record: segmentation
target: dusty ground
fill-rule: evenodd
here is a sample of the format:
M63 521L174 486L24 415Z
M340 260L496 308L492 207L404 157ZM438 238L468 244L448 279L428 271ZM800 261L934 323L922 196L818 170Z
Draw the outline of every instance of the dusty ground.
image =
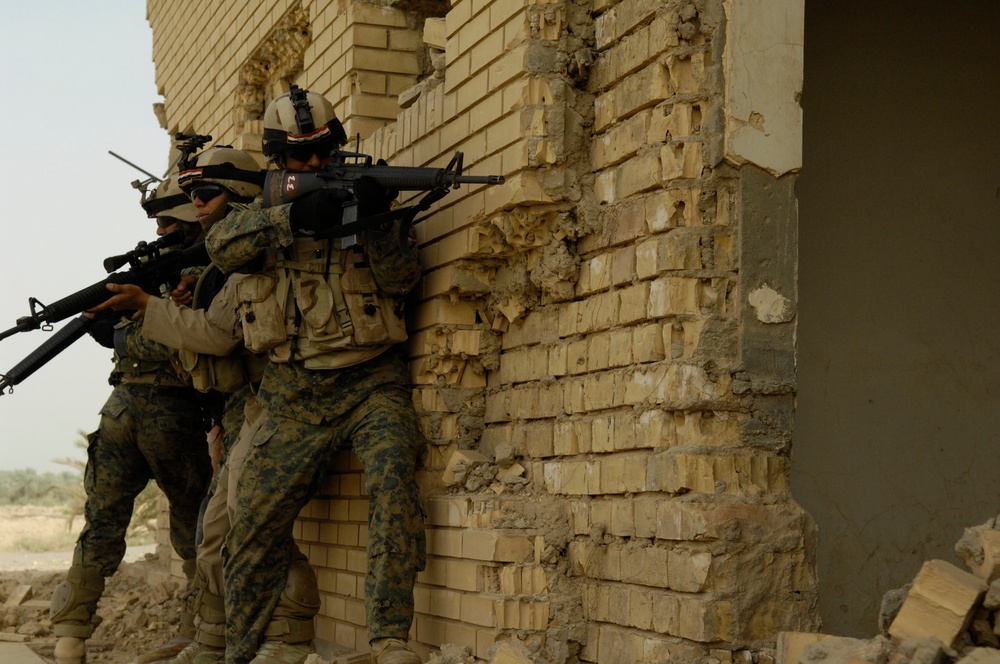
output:
M83 521L76 518L72 528L61 508L29 507L0 507L0 641L22 641L50 663L55 639L48 618L48 602L55 587L63 578L72 558L72 547ZM179 588L163 580L162 567L152 556L152 545L130 550L122 567L109 580L97 612L104 620L88 643L88 664L127 664L133 662L136 656L175 636L179 604ZM24 585L31 585L31 598L17 606L7 606L8 599ZM49 546L59 547L56 551L41 550Z

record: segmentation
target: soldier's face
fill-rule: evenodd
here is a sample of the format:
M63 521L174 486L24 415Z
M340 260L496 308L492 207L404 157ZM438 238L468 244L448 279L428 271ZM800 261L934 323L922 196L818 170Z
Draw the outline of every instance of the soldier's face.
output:
M175 222L166 226L161 226L158 224L156 232L157 236L162 237L175 230L178 230L180 226L179 222Z
M324 155L320 153L315 152L308 155L306 159L297 158L291 154L285 154L285 166L287 170L300 172L315 171L321 170L329 164L331 158L329 154Z
M192 201L198 215L198 220L203 228L207 228L220 219L225 216L226 210L227 196L224 190L220 189L218 194L206 201L200 196L193 196Z

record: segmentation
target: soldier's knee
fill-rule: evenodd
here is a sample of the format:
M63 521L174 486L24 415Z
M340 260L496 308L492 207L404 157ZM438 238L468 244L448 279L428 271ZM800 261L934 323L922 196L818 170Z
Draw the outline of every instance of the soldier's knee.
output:
M97 604L104 590L105 581L99 570L75 565L70 568L66 580L59 584L53 592L50 604L50 620L55 624L54 631L58 636L72 636L86 638L90 636L95 626L94 619Z

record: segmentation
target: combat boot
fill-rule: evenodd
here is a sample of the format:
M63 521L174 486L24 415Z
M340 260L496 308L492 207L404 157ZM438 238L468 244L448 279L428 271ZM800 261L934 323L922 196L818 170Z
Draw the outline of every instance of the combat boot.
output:
M57 640L54 651L54 658L57 664L84 664L86 658L85 641L83 638L68 636L62 636Z
M371 643L371 660L372 664L422 664L421 658L410 648L405 640L394 638L386 638L384 639L377 639Z
M294 644L281 641L265 641L249 664L302 664L310 654L316 652L312 642Z
M208 645L196 641L191 643L172 659L163 664L223 664L225 660L225 649Z
M96 615L96 606L103 592L105 584L104 579L98 570L75 564L69 568L66 580L60 583L53 592L50 605L50 619L53 624L53 633L57 638L54 655L57 664L83 664L86 660L85 640L90 637L101 619Z
M139 656L135 660L135 664L149 664L171 659L177 656L193 643L193 639L189 636L185 635L178 635L178 636L162 644L149 652Z

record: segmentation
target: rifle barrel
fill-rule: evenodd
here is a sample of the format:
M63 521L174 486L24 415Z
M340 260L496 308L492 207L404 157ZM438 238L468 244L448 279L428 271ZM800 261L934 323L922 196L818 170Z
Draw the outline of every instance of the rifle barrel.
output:
M84 335L90 327L93 320L84 316L80 316L67 324L10 370L4 374L0 374L0 396L6 391L12 391L13 386L23 381Z

